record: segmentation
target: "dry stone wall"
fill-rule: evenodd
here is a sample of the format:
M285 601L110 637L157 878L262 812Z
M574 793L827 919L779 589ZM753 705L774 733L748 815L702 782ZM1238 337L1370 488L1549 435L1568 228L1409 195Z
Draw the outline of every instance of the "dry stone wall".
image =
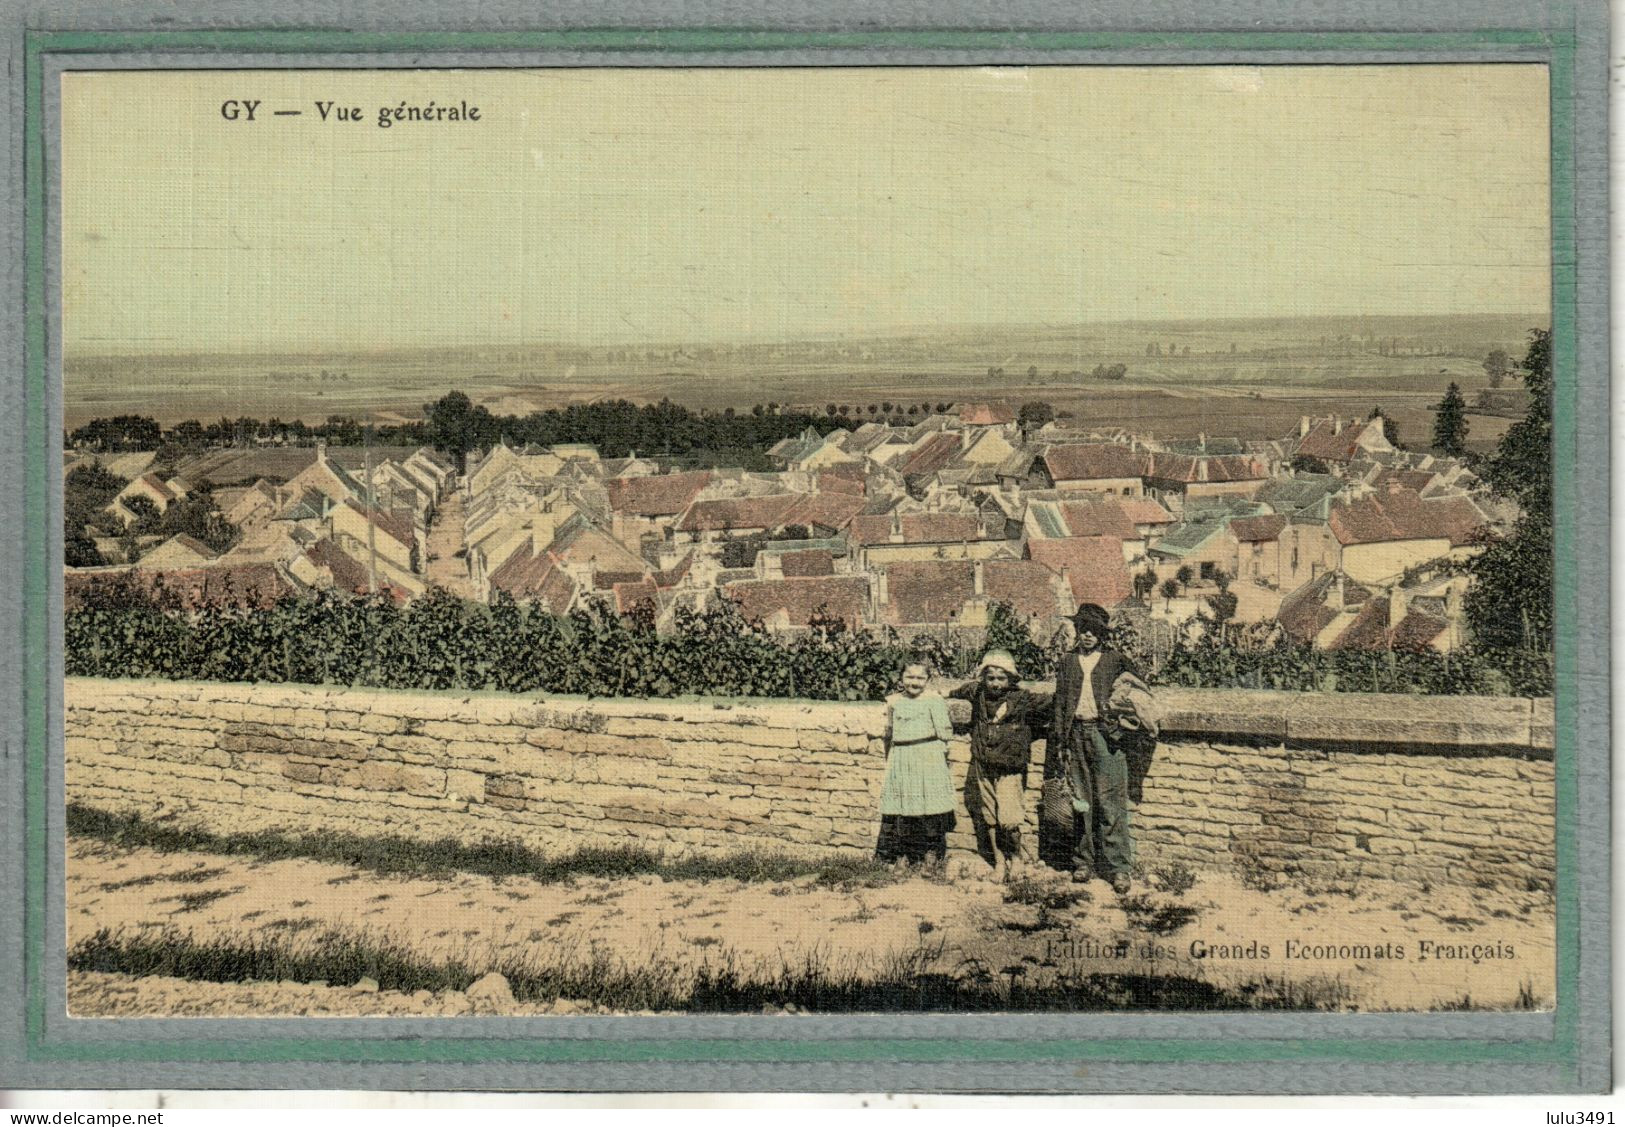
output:
M420 839L513 840L557 852L589 845L637 845L674 851L866 852L873 846L884 765L882 705L796 701L538 699L503 695L69 678L66 684L65 788L70 802L228 833L254 830L331 831ZM1134 820L1140 860L1149 868L1171 863L1318 879L1374 877L1528 886L1550 883L1554 867L1552 717L1550 701L1164 690L1165 728L1140 785ZM1029 829L1034 830L1045 757L1039 742L1029 780ZM963 807L951 847L974 849L971 821ZM955 777L962 781L970 757L967 740L950 745Z

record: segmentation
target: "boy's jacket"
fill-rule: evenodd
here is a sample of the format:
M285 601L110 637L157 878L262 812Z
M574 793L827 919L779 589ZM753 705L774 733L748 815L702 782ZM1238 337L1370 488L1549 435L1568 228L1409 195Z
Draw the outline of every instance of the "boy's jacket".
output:
M949 693L952 698L970 701L972 717L970 729L972 759L987 769L1000 774L1025 770L1029 763L1035 731L1044 728L1050 709L1050 699L1023 689L1013 689L1002 697L984 702L984 688L978 680L960 686ZM997 714L1000 705L1004 706L1002 715Z

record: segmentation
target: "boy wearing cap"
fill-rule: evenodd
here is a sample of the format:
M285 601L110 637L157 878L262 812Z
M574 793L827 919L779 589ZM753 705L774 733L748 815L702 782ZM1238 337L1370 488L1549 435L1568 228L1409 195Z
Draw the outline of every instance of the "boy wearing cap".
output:
M1075 613L1076 642L1073 651L1062 659L1057 672L1048 746L1060 753L1073 798L1074 818L1073 881L1087 882L1098 872L1121 895L1129 890L1133 851L1128 812L1128 767L1121 741L1121 715L1112 702L1123 678L1138 680L1133 667L1121 654L1107 646L1110 628L1109 614L1097 604L1083 604Z
M950 696L971 702L971 765L966 787L978 800L971 804L979 840L988 842L994 857L994 880L1006 880L1020 869L1022 857L1022 827L1026 817L1025 786L1035 728L1043 727L1051 707L1051 699L1020 688L1017 664L1009 652L995 649L984 656L977 679L950 691Z

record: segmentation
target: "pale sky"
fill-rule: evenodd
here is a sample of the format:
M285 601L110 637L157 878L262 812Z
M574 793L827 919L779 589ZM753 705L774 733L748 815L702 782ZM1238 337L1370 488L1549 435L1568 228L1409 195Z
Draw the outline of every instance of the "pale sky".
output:
M65 75L62 104L64 338L70 351L249 351L475 343L702 341L1009 323L1316 315L1546 312L1550 301L1547 70L1541 65L1434 66L940 68L138 72ZM481 121L376 125L379 106L477 104ZM362 106L361 123L322 123L315 101ZM262 100L253 124L221 117L226 98Z

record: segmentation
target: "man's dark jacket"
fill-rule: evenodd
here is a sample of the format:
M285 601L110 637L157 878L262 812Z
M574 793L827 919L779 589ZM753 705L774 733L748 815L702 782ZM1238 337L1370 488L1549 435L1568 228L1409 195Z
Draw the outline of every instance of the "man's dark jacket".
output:
M970 701L972 716L970 725L972 758L989 774L1006 774L1024 772L1029 764L1033 737L1044 729L1052 709L1049 697L1017 688L989 704L981 681L971 681L949 692L951 698ZM995 712L1000 702L1007 706L1002 717L989 716L989 712Z
M1057 674L1049 734L1049 746L1056 748L1067 746L1076 710L1084 689L1078 663L1079 655L1073 652L1062 658ZM1103 722L1109 723L1112 715L1108 705L1114 683L1120 674L1136 672L1132 664L1119 653L1110 649L1102 649L1090 679L1089 691L1093 694L1097 714Z

